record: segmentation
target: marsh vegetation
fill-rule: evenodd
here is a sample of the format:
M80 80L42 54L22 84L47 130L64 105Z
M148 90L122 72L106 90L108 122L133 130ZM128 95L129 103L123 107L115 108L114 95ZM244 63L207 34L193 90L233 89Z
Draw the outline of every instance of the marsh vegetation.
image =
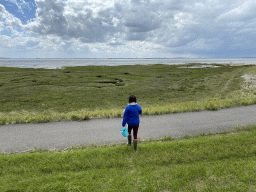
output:
M68 67L64 69L44 69L0 67L0 124L25 123L33 123L54 121L75 120L86 120L94 118L122 117L124 109L128 102L128 96L131 94L135 95L143 109L143 115L148 115L189 111L210 110L235 106L252 104L256 103L255 96L256 92L250 89L246 90L241 87L245 84L244 80L241 76L248 73L255 73L256 66L239 66L217 65L221 67L215 68L180 68L180 67L200 65L201 64L173 65L165 65L158 64L154 65L137 65L115 66L96 66Z

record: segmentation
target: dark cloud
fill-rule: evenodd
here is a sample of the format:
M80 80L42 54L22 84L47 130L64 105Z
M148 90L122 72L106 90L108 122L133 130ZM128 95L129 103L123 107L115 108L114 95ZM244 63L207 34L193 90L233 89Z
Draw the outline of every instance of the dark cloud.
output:
M61 37L66 40L73 38L80 39L84 43L105 42L108 35L115 33L113 20L113 17L111 13L112 9L106 9L98 13L97 17L93 15L93 9L74 6L73 12L75 10L72 14L64 13L64 7L61 1L52 0L50 1L42 1L36 2L38 7L36 15L37 15L37 19L34 24L27 25L27 28L38 34L44 35L53 34Z
M117 42L113 43L109 43L110 46L115 47L120 45L124 45L125 44L120 42Z
M171 1L166 1L160 5L164 10L169 11L167 10L172 11L180 11L184 9L184 8L187 4L188 3L184 0L169 0Z
M116 12L122 12L123 10L123 8L121 4L117 2L114 3L114 8Z
M60 2L56 0L53 0L49 1L37 1L36 3L38 8L36 12L37 19L38 23L31 28L32 31L39 34L54 34L59 36L63 36L66 34L67 30L68 23L66 19L63 15L64 8L61 2Z
M141 1L142 0L131 0L131 4L136 5L134 6L140 5Z
M126 37L127 40L144 40L148 36L145 34L136 34L139 33L145 33L160 28L162 20L156 15L158 14L148 12L145 8L141 7L133 8L130 9L119 3L115 3L114 7L106 8L101 8L96 14L90 6L93 7L89 4L85 2L86 8L82 6L79 7L74 4L67 4L74 7L68 7L71 13L65 12L65 7L61 1L53 0L47 1L37 1L36 3L38 8L36 12L37 19L26 27L35 33L43 35L53 34L61 37L66 40L73 38L80 39L84 43L106 42L114 36L116 35ZM141 4L141 1L135 1L131 4ZM123 32L123 36L119 34Z
M140 6L141 7L132 8L127 11L123 19L123 23L126 28L125 35L125 39L129 41L139 41L146 40L149 38L150 32L151 32L157 29L161 28L162 19L160 18L158 14L147 10L147 5L146 7ZM133 3L140 3L140 1L137 1Z
M127 33L126 36L126 40L131 41L142 41L147 39L147 34L145 33Z
M129 32L146 32L160 28L161 24L161 20L156 16L152 14L143 13L139 12L136 11L129 15L130 16L126 18L125 21L124 25L129 28Z

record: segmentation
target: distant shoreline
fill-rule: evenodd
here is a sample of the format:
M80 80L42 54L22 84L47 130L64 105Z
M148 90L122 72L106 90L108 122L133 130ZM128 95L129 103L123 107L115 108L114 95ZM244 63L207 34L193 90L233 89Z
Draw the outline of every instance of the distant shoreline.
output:
M0 66L3 67L27 68L33 68L38 69L36 68L53 69L62 69L67 67L90 66L111 66L134 65L152 65L156 64L169 65L182 65L194 63L203 64L203 65L207 64L214 65L212 64L226 65L235 66L252 65L256 65L256 59L250 58L223 59L199 59L183 58L177 59L173 58L169 59L165 58L158 59L152 58L144 58L146 59L140 58L141 59L135 58L98 58L100 59L94 58L90 59L90 58L85 59L79 58L25 58L21 59L17 58L0 58Z
M256 57L247 57L231 58L203 58L197 57L199 58L182 57L166 58L162 57L164 58L12 58L0 57L0 59L43 59L41 60L46 59L115 59L113 60L118 59L116 60L121 59L129 59L127 60L132 59L132 60L149 59L158 59L156 60L167 59L169 60L174 59L187 59L198 60L196 59L205 60L209 60L207 59L214 60L220 60L233 59L237 60L235 59L256 59Z

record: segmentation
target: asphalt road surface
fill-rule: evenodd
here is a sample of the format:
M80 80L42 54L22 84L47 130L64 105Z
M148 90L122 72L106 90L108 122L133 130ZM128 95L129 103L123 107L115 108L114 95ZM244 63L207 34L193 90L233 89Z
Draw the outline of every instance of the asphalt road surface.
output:
M120 131L122 128L122 118L111 118L109 119L95 119L87 121L49 122L51 123L27 124L16 124L0 126L0 153L20 152L30 150L28 149L41 148L49 149L56 148L64 148L77 145L95 143L99 144L108 143L118 143L127 142L127 137L123 137ZM140 116L140 124L138 132L138 138L142 139L155 138L160 138L164 136L181 136L185 134L191 135L203 132L215 132L224 130L233 129L235 125L251 125L256 124L256 105L251 105L249 106L244 106L218 110L214 111L187 112L185 113L168 114L153 116Z

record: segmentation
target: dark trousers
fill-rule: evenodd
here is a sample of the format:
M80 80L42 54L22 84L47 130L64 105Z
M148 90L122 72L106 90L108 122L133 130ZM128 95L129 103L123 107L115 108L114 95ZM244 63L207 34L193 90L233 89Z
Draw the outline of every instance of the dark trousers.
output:
M131 131L133 128L133 136L134 140L137 140L137 136L139 125L132 126L128 125L128 131L129 135L131 135Z

